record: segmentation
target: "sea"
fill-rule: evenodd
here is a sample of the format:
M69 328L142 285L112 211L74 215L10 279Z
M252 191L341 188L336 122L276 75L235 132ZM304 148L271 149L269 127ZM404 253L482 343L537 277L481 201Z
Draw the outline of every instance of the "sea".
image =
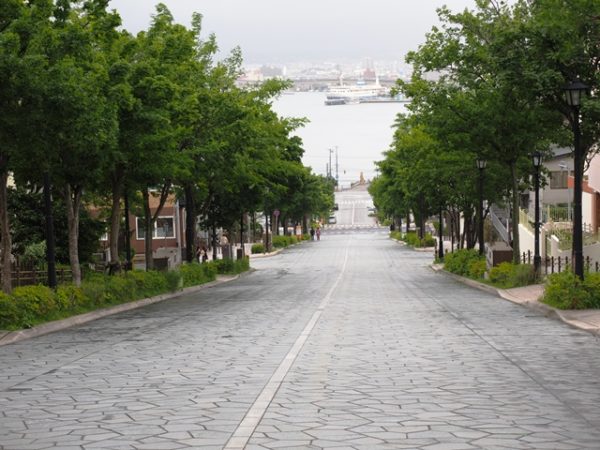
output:
M399 102L381 103L367 103L343 105L325 105L326 92L290 92L281 95L273 104L273 108L280 116L287 117L306 118L309 122L294 133L302 138L305 151L303 162L318 174L326 174L331 149L332 176L336 177L336 151L338 158L338 173L340 187L347 187L353 182L359 181L361 173L366 180L372 179L376 174L375 161L383 160L383 153L390 148L394 131L393 127L397 114L405 111L405 105Z

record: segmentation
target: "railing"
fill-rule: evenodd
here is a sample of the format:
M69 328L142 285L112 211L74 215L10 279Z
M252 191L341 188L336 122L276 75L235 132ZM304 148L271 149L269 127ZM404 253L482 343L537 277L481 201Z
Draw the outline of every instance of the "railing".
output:
M541 209L542 217L542 222L548 222L550 221L555 222L571 222L571 212L569 206L551 205L547 205Z
M534 233L534 228L530 220L530 219L529 215L527 211L522 209L519 209L519 223L532 233Z
M500 219L496 214L492 208L490 208L489 213L491 220L492 224L498 233L500 237L504 242L508 244L510 242L509 235L508 231Z
M542 264L542 269L546 275L556 273L560 273L566 270L570 270L572 261L568 256L562 257L551 257L547 256L541 258ZM586 271L591 272L591 271L600 272L600 262L591 260L589 256L584 257L584 267ZM531 251L521 253L521 263L526 264L532 264L533 258Z
M559 224L554 224L547 232L548 235L555 235L559 242L559 248L562 250L568 250L572 248L572 237L573 229L571 223L561 223ZM600 236L592 226L593 225L584 223L582 226L583 238L583 245L586 246L600 242Z

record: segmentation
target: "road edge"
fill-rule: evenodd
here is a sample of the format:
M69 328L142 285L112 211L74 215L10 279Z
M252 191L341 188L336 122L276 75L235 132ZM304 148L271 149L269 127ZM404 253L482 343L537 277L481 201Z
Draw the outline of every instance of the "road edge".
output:
M506 290L493 287L468 278L463 277L444 270L442 266L437 264L433 264L429 266L434 272L443 274L461 283L496 296L542 314L546 317L561 321L574 328L588 332L595 336L600 337L600 328L594 326L582 321L568 317L570 310L563 311L540 302L539 298L534 300L527 300L516 297Z

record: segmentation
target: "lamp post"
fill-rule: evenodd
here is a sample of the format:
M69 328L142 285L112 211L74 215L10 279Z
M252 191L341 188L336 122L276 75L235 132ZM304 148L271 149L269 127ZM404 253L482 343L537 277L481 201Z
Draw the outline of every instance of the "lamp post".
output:
M487 161L479 156L476 161L477 167L479 171L479 192L478 225L479 254L482 255L484 254L484 237L483 214L483 183L484 171L487 165Z
M534 238L534 269L537 277L539 277L541 270L540 241L540 210L539 206L540 168L542 164L542 157L541 153L537 151L533 153L532 158L533 165L535 169L534 181L535 187L535 203L534 207L535 211Z
M574 180L573 203L573 252L572 256L574 272L576 276L582 280L584 276L583 259L582 207L582 188L584 155L581 147L580 114L580 109L581 99L586 93L588 86L577 80L564 87L566 103L571 107L573 115L571 120L574 139Z

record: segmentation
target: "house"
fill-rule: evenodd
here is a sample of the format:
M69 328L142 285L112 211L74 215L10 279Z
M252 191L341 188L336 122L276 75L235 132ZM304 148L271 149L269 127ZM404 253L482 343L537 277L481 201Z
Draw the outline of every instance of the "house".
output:
M185 210L172 193L167 199L153 227L152 246L154 262L157 269L170 269L176 267L183 261L185 254ZM131 235L131 247L134 254L133 261L134 267L145 268L145 241L144 218L129 214L129 224ZM154 215L159 205L159 197L150 195L150 209Z
M572 150L568 148L555 148L552 157L544 161L544 168L548 174L546 185L540 189L540 217L541 221L540 240L540 252L541 256L570 257L571 250L568 245L561 243L561 235L570 235L572 227L574 179ZM589 257L594 261L600 261L600 245L594 237L598 232L600 221L600 156L595 156L584 174L584 179L582 185L582 219L584 232L587 237L584 241L584 255ZM519 228L520 238L520 251L534 253L534 233L533 229L535 205L535 192L529 191L528 210L522 212Z

